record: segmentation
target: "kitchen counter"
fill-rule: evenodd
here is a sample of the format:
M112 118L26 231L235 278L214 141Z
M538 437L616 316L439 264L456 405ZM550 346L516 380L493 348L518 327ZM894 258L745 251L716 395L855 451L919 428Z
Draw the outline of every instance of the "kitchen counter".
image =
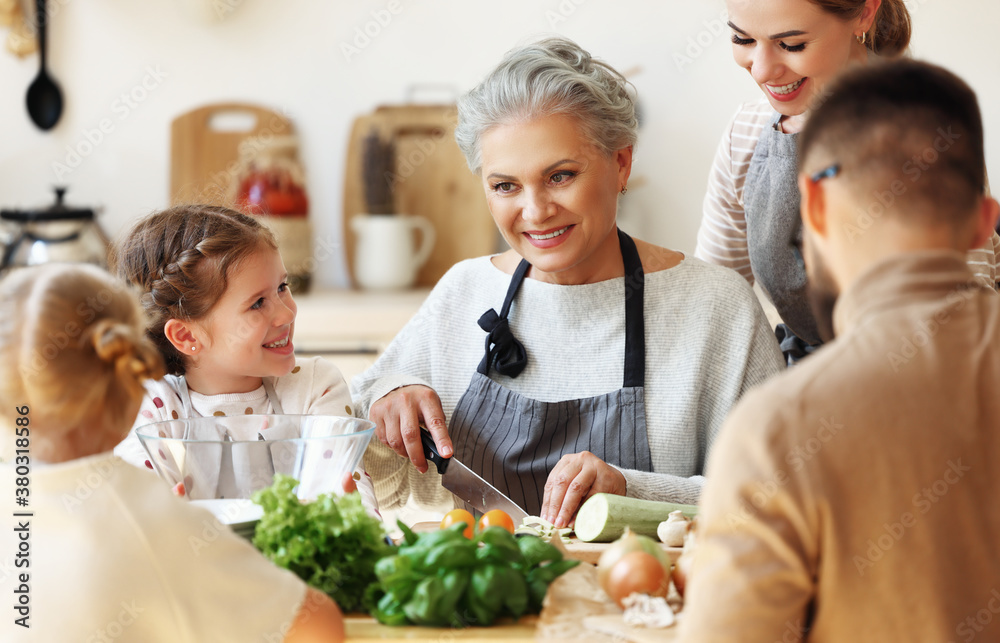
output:
M429 293L429 288L397 291L325 290L316 291L294 297L298 307L294 340L296 353L302 355L323 355L339 368L347 381L370 366L394 337L417 311Z
M353 290L329 290L312 292L294 297L299 310L296 319L295 341L297 350L305 353L381 351L419 308L429 293L429 289L376 292Z
M449 643L457 643L487 641L513 643L526 643L535 641L535 626L538 616L524 616L516 623L505 623L487 627L455 628L434 628L413 626L393 627L380 625L373 617L357 615L346 615L345 619L346 639L349 643L367 643L390 640L431 640Z

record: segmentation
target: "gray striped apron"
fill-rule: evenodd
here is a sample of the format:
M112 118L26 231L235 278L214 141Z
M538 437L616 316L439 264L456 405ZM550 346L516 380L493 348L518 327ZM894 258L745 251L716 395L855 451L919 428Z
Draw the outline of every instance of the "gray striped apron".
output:
M808 299L806 273L801 257L793 246L793 241L801 241L800 195L797 185L797 135L781 133L779 125L781 115L777 114L762 134L756 146L744 185L744 201L749 259L754 277L776 309L786 326L777 330L786 358L790 358L790 353L807 353L822 343ZM796 359L802 355L791 355Z
M530 266L526 260L522 260L513 276L500 313L490 308L478 322L487 333L485 356L453 413L449 430L455 449L455 457L476 472L532 515L539 515L546 480L549 473L563 455L589 451L607 463L626 469L653 471L646 429L644 396L645 352L644 319L644 273L634 242L619 229L618 233L625 271L625 348L623 388L600 396L556 402L538 401L504 388L489 377L489 369L516 378L527 364L527 356L522 345L511 335L507 320L510 307Z

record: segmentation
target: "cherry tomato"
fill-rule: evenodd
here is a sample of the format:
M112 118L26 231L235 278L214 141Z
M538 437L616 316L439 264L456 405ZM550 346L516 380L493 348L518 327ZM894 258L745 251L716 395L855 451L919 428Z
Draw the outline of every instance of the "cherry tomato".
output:
M445 515L441 522L440 528L444 529L456 523L465 523L466 528L463 532L464 536L470 540L473 536L473 527L475 524L475 518L471 513L464 509L454 509Z
M513 534L515 529L514 523L510 516L501 510L492 510L485 513L479 520L478 529L481 531L491 526L499 526L505 529L509 532Z

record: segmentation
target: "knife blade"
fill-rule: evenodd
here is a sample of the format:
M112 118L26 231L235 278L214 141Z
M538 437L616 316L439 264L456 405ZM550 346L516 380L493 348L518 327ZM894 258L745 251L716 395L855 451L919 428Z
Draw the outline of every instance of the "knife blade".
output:
M523 509L485 480L455 458L444 458L438 452L432 436L428 430L421 426L421 438L425 456L435 467L442 476L442 485L481 514L494 509L502 510L510 516L516 527L529 515Z

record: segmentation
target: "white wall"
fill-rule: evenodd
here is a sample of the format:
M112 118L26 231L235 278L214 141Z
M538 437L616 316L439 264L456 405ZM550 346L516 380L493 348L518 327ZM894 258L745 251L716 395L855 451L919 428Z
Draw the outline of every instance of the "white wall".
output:
M0 207L44 205L53 183L69 184L71 203L103 207L102 225L113 234L132 218L167 205L170 121L178 114L204 103L226 100L257 102L289 114L302 136L317 236L339 242L344 159L351 120L381 103L402 102L405 88L413 83L445 83L466 91L515 43L543 33L564 33L623 71L641 65L634 79L646 114L634 174L647 180L630 192L623 206L631 228L651 241L692 252L707 173L721 132L739 102L760 95L748 76L732 62L727 30L721 30L722 0L510 0L501 3L452 0L398 0L400 11L361 52L347 60L342 49L390 0L51 0L50 64L66 95L66 112L50 134L35 129L25 113L24 94L37 70L37 57L21 60L0 52ZM909 2L915 21L914 54L954 69L978 91L986 120L988 157L995 169L1000 159L1000 48L996 43L1000 4L992 0L922 0ZM72 171L57 180L53 163L69 163L67 147L87 151L86 136L108 118L114 127ZM330 286L347 283L341 257L322 264L318 282ZM145 83L152 88L131 108L119 98ZM232 9L221 23L197 18L199 5L205 11Z

